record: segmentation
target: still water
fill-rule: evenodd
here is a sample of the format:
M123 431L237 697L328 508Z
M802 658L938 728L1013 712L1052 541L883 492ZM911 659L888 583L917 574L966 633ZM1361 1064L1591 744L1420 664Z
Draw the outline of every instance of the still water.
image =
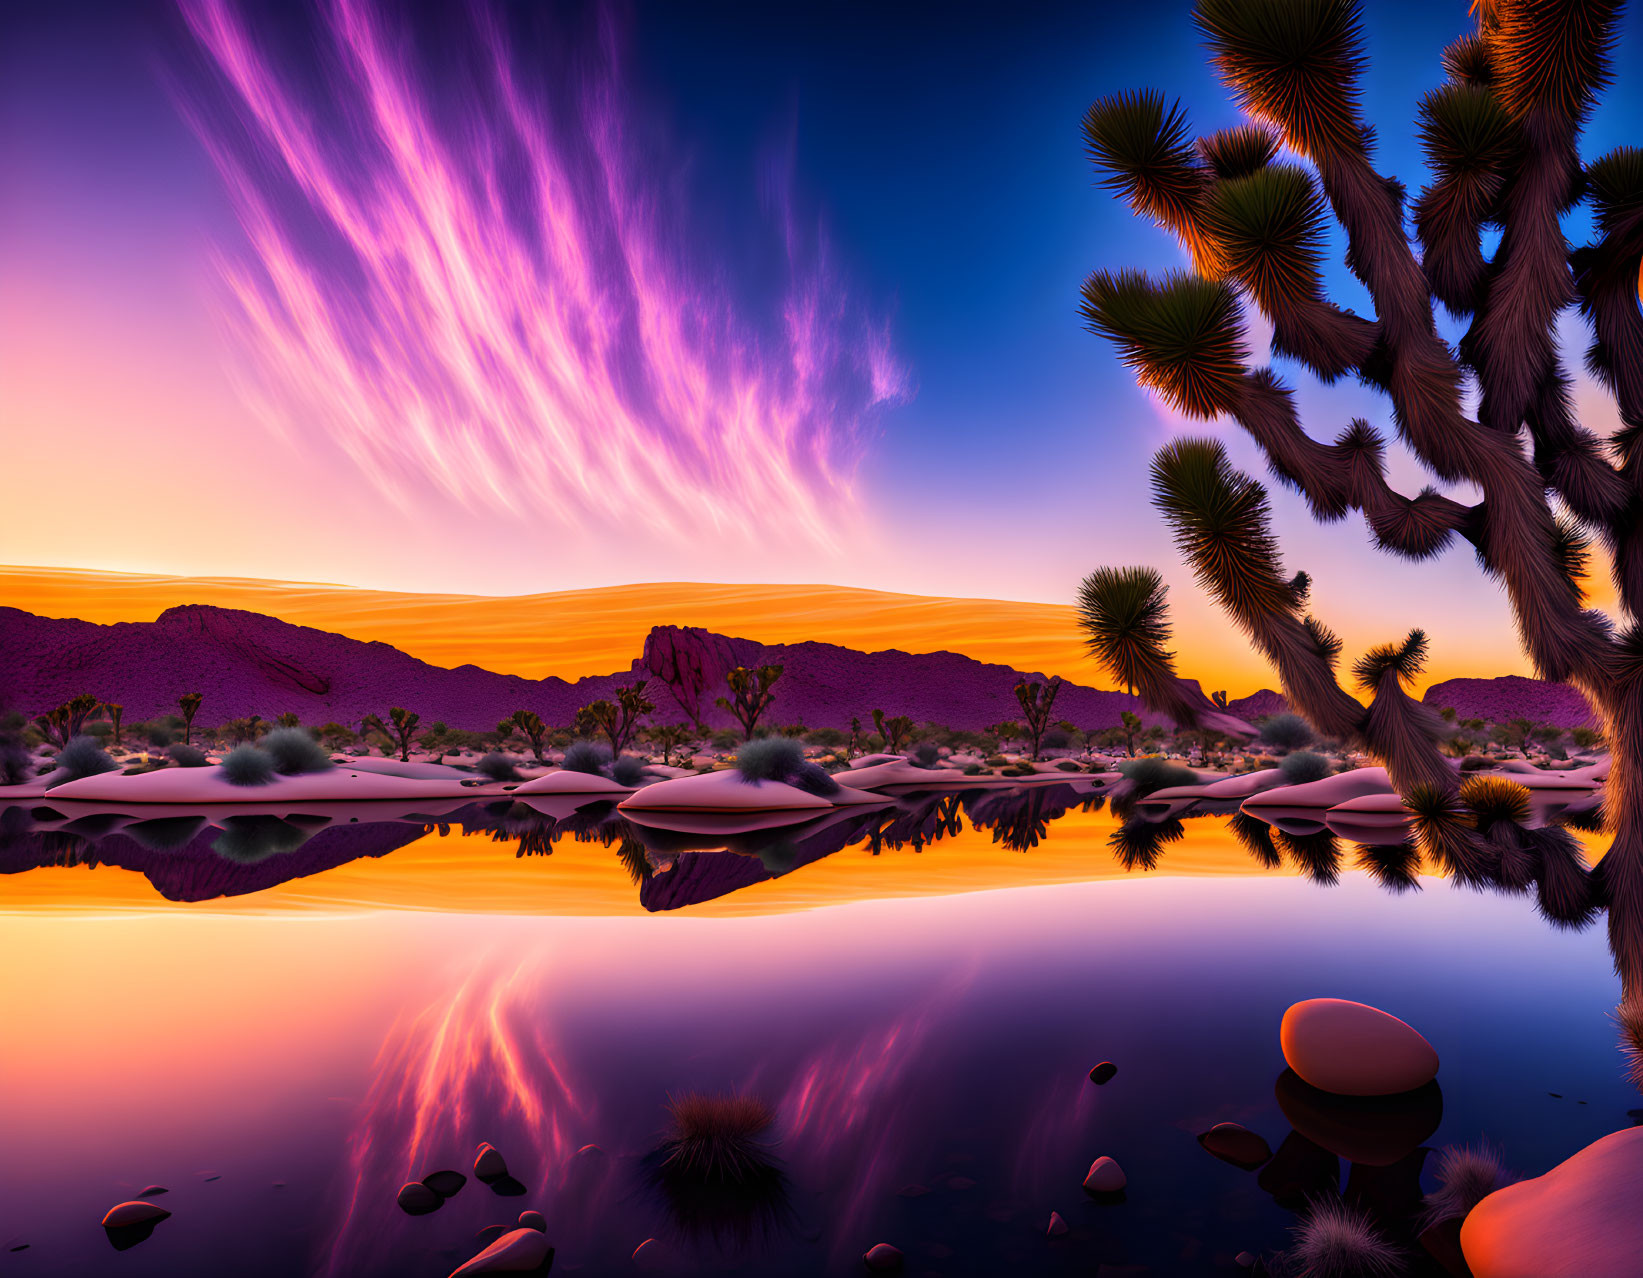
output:
M1609 1013L1619 995L1601 928L1558 930L1537 916L1531 900L1386 873L1385 860L1341 843L1332 867L1316 839L1267 865L1219 817L1198 820L1128 869L1107 845L1117 821L1076 794L911 797L847 822L728 834L635 828L599 804L547 816L508 805L363 821L335 812L230 828L131 828L120 814L0 812L0 1025L0 1273L40 1275L384 1275L441 1278L481 1248L475 1233L533 1208L546 1215L556 1273L628 1274L645 1239L673 1272L850 1275L877 1241L901 1248L910 1274L1236 1274L1235 1253L1281 1248L1305 1198L1342 1189L1407 1237L1432 1148L1487 1139L1529 1175L1634 1119ZM1429 1037L1443 1059L1437 1088L1393 1112L1344 1112L1284 1075L1276 1027L1288 1004L1314 995L1361 999L1404 1017ZM766 1172L736 1193L683 1194L656 1174L670 1098L694 1092L756 1095L776 1116L758 1146ZM501 1150L513 1177L502 1195L472 1179L434 1214L408 1217L394 1201L401 1184L443 1167L469 1172L481 1140ZM108 1207L156 1184L171 1215L141 1245L116 1253L98 1223ZM1261 1132L1278 1155L1259 1171L1239 1170L1200 1149L1194 1135L1228 1119ZM1079 1182L1100 1154L1118 1158L1130 1180L1122 1201L1094 1201ZM1119 1066L1105 1087L1086 1078L1101 1059ZM1410 1273L1438 1272L1413 1248ZM1071 1231L1045 1237L1052 1210Z

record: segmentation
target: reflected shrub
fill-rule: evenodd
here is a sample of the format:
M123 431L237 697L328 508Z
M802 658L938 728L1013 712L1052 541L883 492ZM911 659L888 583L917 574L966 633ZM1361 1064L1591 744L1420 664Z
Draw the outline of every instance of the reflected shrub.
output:
M225 818L225 831L212 843L213 851L225 859L244 865L255 864L275 855L295 851L314 833L273 815L244 815Z
M147 849L158 851L176 851L190 844L205 825L205 818L197 816L180 816L137 821L126 827L121 831Z
M1299 750L1288 755L1279 763L1279 770L1283 777L1285 784L1296 785L1320 780L1332 775L1333 769L1329 759L1314 752Z
M56 766L68 772L70 781L116 770L119 766L100 746L93 737L79 736L70 741L56 756Z
M478 772L492 781L501 782L515 782L523 780L516 766L517 761L511 756L498 752L491 752L480 758L475 765Z
M305 730L299 727L282 727L270 732L262 739L259 747L272 758L275 770L280 774L293 775L327 771L334 767L327 751Z
M1151 756L1139 759L1119 762L1115 767L1132 785L1137 796L1143 796L1159 789L1198 784L1198 776L1192 770L1170 762L1162 757Z
M252 744L246 743L237 746L223 757L222 766L225 778L231 784L239 786L258 786L272 783L277 775L274 758Z
M172 762L179 767L190 768L207 766L208 760L204 752L190 745L174 744L169 747L167 753Z

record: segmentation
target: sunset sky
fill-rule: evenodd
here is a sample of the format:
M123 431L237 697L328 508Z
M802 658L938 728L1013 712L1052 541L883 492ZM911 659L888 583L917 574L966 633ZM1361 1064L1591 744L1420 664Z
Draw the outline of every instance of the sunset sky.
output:
M1099 563L1157 563L1173 583L1186 670L1259 685L1260 667L1194 593L1146 499L1146 460L1180 425L1138 389L1076 315L1079 282L1094 267L1181 265L1174 243L1094 188L1078 126L1091 99L1149 84L1179 93L1201 132L1236 121L1182 5L689 4L252 4L234 0L61 0L10 12L0 60L0 418L11 490L0 563L337 582L389 590L513 594L653 581L820 582L926 594L1069 602L1081 576ZM1488 674L1523 671L1504 603L1464 548L1416 568L1374 554L1358 518L1320 530L1290 494L1274 494L1289 566L1313 573L1315 609L1357 648L1425 625L1439 666ZM1438 50L1469 26L1465 3L1369 3L1366 98L1383 168L1420 187L1412 104L1441 79ZM1615 62L1622 75L1587 131L1588 156L1636 140L1643 13L1631 12ZM1390 430L1387 404L1361 388L1318 389L1286 367L1315 435L1331 437L1356 414ZM1337 297L1366 311L1336 246L1328 274ZM1582 382L1586 425L1612 431L1612 406ZM1225 427L1239 464L1265 475L1255 451ZM1392 478L1410 492L1425 480L1399 455ZM1571 371L1585 341L1571 322Z

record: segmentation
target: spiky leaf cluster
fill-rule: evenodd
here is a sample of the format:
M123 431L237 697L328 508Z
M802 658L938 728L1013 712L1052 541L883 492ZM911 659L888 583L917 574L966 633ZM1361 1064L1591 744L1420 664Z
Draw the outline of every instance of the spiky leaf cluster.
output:
M1157 284L1141 272L1126 271L1115 274L1103 271L1091 275L1084 285L1081 312L1089 330L1116 343L1121 358L1141 383L1157 391L1171 406L1191 416L1208 418L1231 410L1237 402L1248 353L1244 340L1237 298L1227 284L1180 272Z
M1495 6L1495 24L1488 40L1504 106L1518 119L1538 110L1569 121L1583 120L1597 93L1610 83L1610 59L1616 37L1616 23L1622 6L1618 0L1515 0Z
M1427 92L1420 100L1418 131L1426 156L1441 178L1467 189L1486 185L1492 189L1498 188L1501 174L1518 143L1517 128L1492 89L1472 84L1452 83Z
M1586 171L1587 189L1597 226L1606 238L1621 241L1621 247L1634 255L1643 244L1643 148L1626 145L1614 149L1588 166Z
M1166 588L1158 571L1147 567L1127 568L1102 567L1088 575L1080 585L1077 600L1079 619L1091 654L1124 688L1146 687L1171 673L1173 654L1165 648L1170 636Z
M1445 72L1455 83L1473 85L1488 85L1494 83L1495 75L1488 43L1480 33L1467 33L1444 49L1441 61Z
M1218 180L1227 181L1247 176L1260 170L1273 161L1281 141L1270 128L1252 122L1222 130L1199 139L1196 144L1197 154Z
M1413 681L1424 667L1428 642L1424 631L1416 629L1411 631L1401 645L1385 644L1372 648L1354 664L1353 671L1359 686L1366 691L1376 691L1389 677L1401 684L1407 684Z
M1356 6L1351 0L1200 0L1194 18L1205 36L1217 68L1246 111L1279 127L1294 148L1314 158L1361 146L1364 139L1358 122L1359 76L1363 66L1362 41Z
M1298 605L1289 581L1278 573L1278 545L1271 529L1267 493L1259 483L1234 468L1218 440L1184 439L1170 443L1155 456L1150 468L1154 503L1170 523L1177 544L1201 583L1239 619L1294 614Z
M1531 794L1526 787L1500 776L1477 775L1469 778L1461 784L1460 800L1473 814L1480 828L1486 831L1497 824L1504 823L1521 826L1531 819Z
M1204 224L1219 246L1226 272L1249 292L1268 315L1320 295L1319 268L1322 257L1325 220L1323 206L1309 173L1293 165L1270 165L1248 175L1217 183L1205 205Z
M1178 102L1169 102L1157 90L1143 89L1102 98L1089 108L1082 123L1088 154L1101 176L1101 184L1127 200L1137 212L1180 233L1192 225L1205 183L1188 130L1186 117Z

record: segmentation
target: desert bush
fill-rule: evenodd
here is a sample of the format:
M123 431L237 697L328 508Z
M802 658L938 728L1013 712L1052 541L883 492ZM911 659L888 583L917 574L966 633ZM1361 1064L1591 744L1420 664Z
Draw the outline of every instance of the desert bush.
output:
M781 737L767 737L748 742L738 753L735 766L747 781L782 780L790 773L797 770L805 761L802 746L798 741Z
M1009 765L1009 760L1002 755L996 753L989 756L985 761L989 768L1001 768Z
M1143 796L1157 790L1171 787L1193 785L1198 782L1198 775L1190 769L1171 763L1160 756L1148 756L1139 759L1120 761L1114 767L1131 782L1137 795Z
M981 775L985 774L988 770L981 764L970 764L963 769L964 775L970 776Z
M586 741L576 741L565 750L562 767L566 770L595 775L604 775L605 766L611 762L610 750L600 745Z
M1461 759L1461 772L1465 773L1488 769L1493 766L1493 760L1479 756L1469 756Z
M847 739L846 734L839 729L831 728L823 728L810 731L804 734L804 740L806 744L828 748L834 748L844 745Z
M619 785L635 788L640 784L643 778L644 761L630 755L623 755L612 762L610 776Z
M1066 731L1058 728L1051 728L1044 733L1040 742L1041 748L1050 749L1065 749L1070 747L1072 739L1070 734Z
M1266 744L1283 751L1297 750L1312 744L1315 739L1314 731L1304 718L1292 713L1282 713L1269 718L1259 727L1259 739Z
M1339 1199L1325 1198L1312 1203L1305 1218L1294 1230L1295 1243L1289 1254L1298 1278L1390 1278L1404 1271L1403 1257L1399 1250L1378 1231L1365 1213Z
M179 743L171 745L167 752L173 763L180 767L200 767L207 766L207 756L197 748Z
M276 772L287 775L320 772L334 767L329 755L308 731L296 726L285 726L271 731L262 739L261 748L273 759Z
M736 747L741 739L738 734L730 730L721 730L713 733L710 738L710 743L715 749L722 750L732 749Z
M1333 771L1330 761L1323 756L1309 751L1298 750L1285 757L1279 764L1279 769L1286 784L1296 785L1319 780L1331 775Z
M87 736L79 736L69 741L56 756L56 767L67 771L71 780L114 771L119 766L100 746L95 739Z
M1511 1181L1499 1150L1485 1143L1478 1146L1451 1146L1440 1150L1435 1175L1438 1187L1424 1199L1426 1219L1432 1223L1452 1219L1462 1219L1485 1197Z
M935 742L927 740L916 744L909 755L910 760L919 767L928 768L934 768L940 763L940 757L939 748Z
M225 778L232 784L239 786L257 786L271 783L276 777L275 758L248 742L237 746L224 756L222 765Z
M20 736L13 733L0 734L0 784L11 785L20 784L28 780L32 759Z
M493 781L500 782L516 782L522 779L516 767L516 761L512 756L499 752L490 752L481 757L475 765L478 772Z

